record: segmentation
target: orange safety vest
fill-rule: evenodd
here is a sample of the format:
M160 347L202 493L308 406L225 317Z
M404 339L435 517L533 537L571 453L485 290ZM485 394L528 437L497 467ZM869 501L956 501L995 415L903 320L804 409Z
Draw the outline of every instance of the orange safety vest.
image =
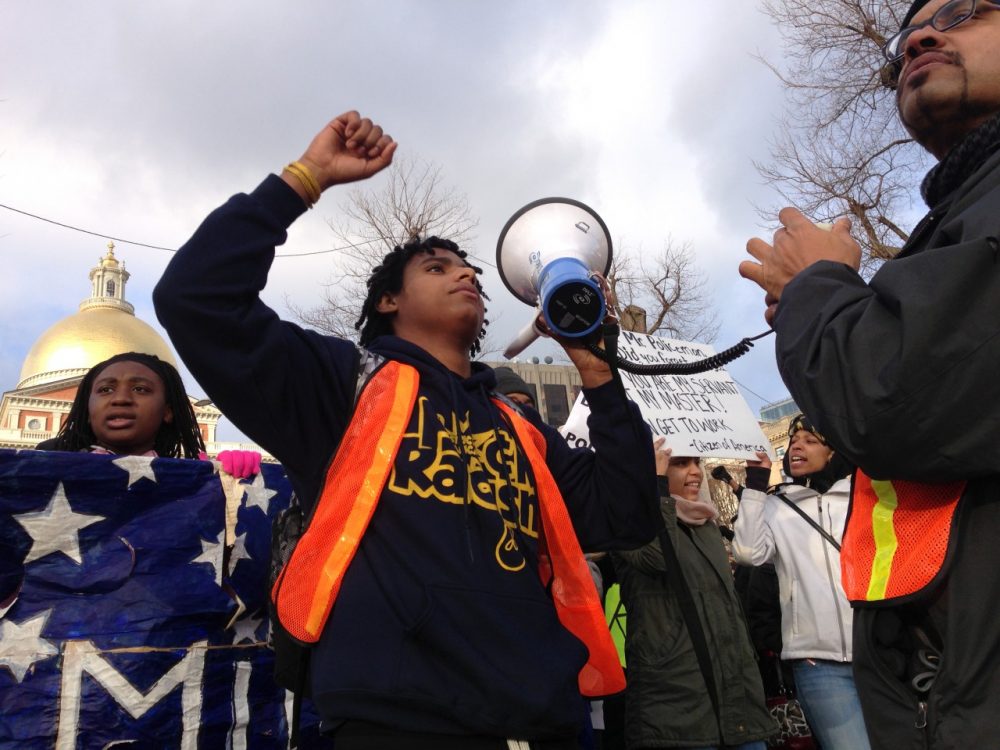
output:
M318 642L345 574L357 550L386 483L415 403L420 376L414 367L390 360L373 375L363 390L327 476L311 520L276 581L271 594L280 624L294 638L306 644ZM541 521L539 544L539 570L543 584L549 587L561 624L588 647L590 657L578 675L581 694L588 697L614 694L624 689L625 681L595 587L558 487L545 462L545 437L511 407L498 400L493 401L507 415L535 477Z
M949 544L952 522L957 504L965 488L966 482L928 483L898 480L872 480L859 469L854 478L851 504L843 536L841 553L842 583L849 601L863 604L896 602L919 592L930 584L942 569Z

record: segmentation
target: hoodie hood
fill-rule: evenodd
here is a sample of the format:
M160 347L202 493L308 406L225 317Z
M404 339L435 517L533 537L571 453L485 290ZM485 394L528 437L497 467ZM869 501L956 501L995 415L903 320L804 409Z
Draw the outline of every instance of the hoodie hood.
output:
M395 336L388 335L376 337L367 348L372 352L413 366L419 369L425 377L429 374L433 377L438 376L444 381L451 381L450 385L472 392L483 391L489 393L496 389L496 378L492 369L486 364L476 361L471 362L471 374L467 379L452 371L421 347Z

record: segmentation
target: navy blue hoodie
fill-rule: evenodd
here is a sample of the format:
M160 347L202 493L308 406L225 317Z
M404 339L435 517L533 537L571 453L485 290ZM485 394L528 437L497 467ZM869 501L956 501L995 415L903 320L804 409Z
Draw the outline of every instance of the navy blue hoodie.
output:
M372 341L371 351L414 366L421 376L418 398L392 472L312 658L312 697L327 720L363 719L407 730L537 739L575 735L584 717L576 677L587 656L585 646L558 623L555 608L537 573L538 511L532 473L497 408L487 398L496 383L491 368L474 362L469 379L453 373L421 348L392 335ZM302 201L281 179L270 175L251 195L238 195L211 214L171 262L153 294L158 316L180 355L209 396L238 427L281 461L307 509L319 494L329 461L351 416L358 351L352 343L284 322L259 299L276 246L285 241L287 227L305 210ZM560 487L582 545L587 549L634 548L650 541L656 526L657 498L651 442L637 445L633 424L649 435L635 405L622 403L610 384L585 391L592 410L590 429L596 452L571 448L530 409L526 415L547 438L546 462Z

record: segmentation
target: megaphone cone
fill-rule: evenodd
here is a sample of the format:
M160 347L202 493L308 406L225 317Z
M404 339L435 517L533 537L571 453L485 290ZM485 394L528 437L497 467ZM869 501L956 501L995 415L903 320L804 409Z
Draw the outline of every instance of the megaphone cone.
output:
M599 284L592 278L594 274L607 275L612 263L612 245L610 235L602 219L585 204L571 199L552 197L535 201L521 208L508 220L499 237L497 247L497 268L506 287L521 301L540 308L548 328L559 336L582 337L593 332L605 318L606 304Z

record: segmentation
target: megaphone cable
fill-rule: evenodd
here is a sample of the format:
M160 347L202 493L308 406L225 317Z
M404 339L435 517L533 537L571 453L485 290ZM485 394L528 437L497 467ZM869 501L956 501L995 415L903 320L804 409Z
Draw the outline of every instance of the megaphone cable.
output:
M720 368L749 352L754 342L774 332L772 328L760 334L743 339L735 345L710 357L693 362L646 364L633 363L618 356L616 352L611 355L593 343L587 343L586 348L597 357L619 369L632 374L642 376L665 375L692 375Z

